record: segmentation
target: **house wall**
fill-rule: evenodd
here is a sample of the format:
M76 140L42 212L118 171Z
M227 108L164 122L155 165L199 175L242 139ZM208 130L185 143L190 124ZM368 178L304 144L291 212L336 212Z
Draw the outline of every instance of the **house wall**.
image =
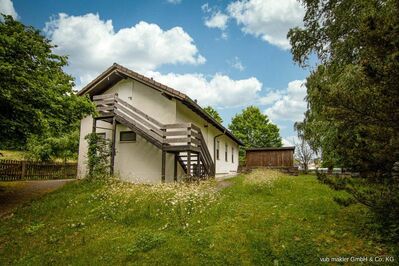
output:
M161 180L161 165L162 151L151 143L138 135L137 134L135 142L120 142L120 131L129 131L129 128L123 125L117 125L116 145L115 168L115 175L120 177L123 180L138 183L159 183ZM173 181L173 174L174 155L166 153L166 181Z
M223 133L208 123L182 103L173 99L169 99L156 90L136 81L130 79L126 79L119 82L102 94L118 93L118 97L146 113L150 116L165 124L182 122L187 123L193 123L200 127L203 134L212 158L214 157L214 136ZM138 135L135 142L119 142L120 131L129 130L126 126L117 124L116 137L116 149L114 173L123 180L144 183L159 183L161 180L161 163L162 151ZM235 173L238 167L238 145L226 136L220 136L220 159L216 161L216 175ZM87 117L81 120L81 129L79 149L78 170L78 176L81 178L87 174L87 141L83 138L92 131L93 120L92 117ZM166 153L166 181L173 181L174 159L174 155ZM112 131L103 129L97 128L96 132L100 133L105 132L107 138L111 138ZM97 126L102 127L111 128L111 124L101 121L97 121ZM178 163L178 180L184 175L182 167ZM224 157L225 143L228 143L228 160L226 162ZM234 162L231 162L231 148L234 147Z
M124 180L128 181L144 183L159 183L161 180L161 159L162 151L149 142L137 135L136 142L120 142L119 137L121 131L129 130L126 126L117 124L117 126L115 150L116 149L114 173ZM102 94L118 93L118 97L122 99L155 118L162 123L174 123L176 118L176 102L161 95L161 93L141 83L128 79L119 82ZM81 120L81 128L79 152L78 165L78 177L84 177L87 173L87 141L83 138L92 131L93 120L90 116ZM174 158L174 154L166 154L166 181L173 181ZM97 128L96 132L100 133L105 132L107 138L111 139L112 130L106 130ZM97 121L97 126L111 128L112 124L102 121ZM183 171L178 164L178 176L182 176Z
M92 116L87 116L81 120L80 131L79 151L78 156L78 169L77 174L78 178L83 178L88 173L87 162L87 158L88 144L85 138L88 134L92 133L93 120ZM97 127L100 127L112 129L112 125L106 122L102 121L97 121ZM111 138L111 130L97 128L96 132L101 133L106 133L106 138Z
M239 162L239 146L233 141L228 137L224 135L217 138L219 141L220 148L219 153L219 159L216 160L216 176L224 175L234 173L236 173L238 168ZM226 145L226 143L227 145L227 161L225 157ZM234 153L233 162L232 159L232 151ZM234 148L234 151L231 149Z
M119 82L102 94L107 94L118 93L118 97L132 105L162 123L174 123L176 119L176 102L173 100L171 100L161 94L161 92L151 88L144 84L130 79L126 79Z
M177 123L193 123L198 126L201 130L211 156L214 161L214 137L222 133L221 131L210 124L194 112L181 102L176 102L176 117ZM216 139L220 141L220 155L219 160L216 160L216 176L217 176L235 173L237 172L239 162L238 157L238 144L225 135L221 135ZM224 155L225 153L225 146L226 142L228 146L228 157L226 162ZM234 147L234 162L232 162L231 157L232 152L231 148Z

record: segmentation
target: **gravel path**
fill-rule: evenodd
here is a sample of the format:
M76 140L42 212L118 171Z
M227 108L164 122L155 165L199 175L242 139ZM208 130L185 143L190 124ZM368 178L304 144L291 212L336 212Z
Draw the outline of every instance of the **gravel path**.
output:
M16 207L31 200L39 197L47 193L55 190L63 186L68 182L74 181L74 179L64 179L60 180L51 180L29 181L16 181L0 182L0 219L10 216Z

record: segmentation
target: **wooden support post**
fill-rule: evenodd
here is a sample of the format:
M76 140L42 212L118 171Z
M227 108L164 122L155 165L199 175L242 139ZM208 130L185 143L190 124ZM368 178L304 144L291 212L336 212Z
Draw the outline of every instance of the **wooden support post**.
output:
M177 158L178 154L176 153L175 152L174 159L174 181L177 182Z
M27 162L25 160L21 162L22 169L21 170L21 178L22 180L25 179L26 174L27 170L26 172L26 166Z
M199 177L201 175L200 160L200 153L198 153L197 156L197 171L196 175Z
M187 154L187 174L190 178L191 176L191 153L188 149ZM188 140L187 145L189 149L191 145L191 123L189 123L187 129L187 136Z
M96 122L97 122L96 118L93 117L93 124L92 129L92 133L96 133Z
M191 176L191 152L189 151L187 151L187 175L190 176Z
M165 175L166 159L166 153L163 149L162 151L162 161L161 176L162 183L166 182L165 181Z
M113 117L112 128L112 143L111 150L110 167L110 175L112 176L114 173L114 166L116 150L115 148L116 146L116 128L117 122L115 116Z

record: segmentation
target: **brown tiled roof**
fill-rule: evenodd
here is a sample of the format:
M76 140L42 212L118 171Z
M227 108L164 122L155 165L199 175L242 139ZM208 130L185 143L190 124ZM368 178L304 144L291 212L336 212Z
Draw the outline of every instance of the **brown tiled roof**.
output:
M79 96L89 94L91 98L95 95L100 94L113 85L122 79L129 78L136 80L143 83L152 88L161 92L166 96L177 99L187 106L204 119L213 125L218 129L223 132L237 143L243 145L242 141L235 137L229 130L219 123L199 106L197 103L185 94L181 92L142 75L136 72L122 66L116 63L115 63L78 92Z

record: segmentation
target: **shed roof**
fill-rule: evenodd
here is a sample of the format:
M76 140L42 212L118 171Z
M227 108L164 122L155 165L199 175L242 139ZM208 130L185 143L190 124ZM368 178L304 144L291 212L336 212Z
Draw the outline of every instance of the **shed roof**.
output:
M243 142L233 135L229 130L219 123L193 100L185 94L179 91L158 82L157 82L151 78L146 77L138 73L124 67L116 63L114 64L97 77L77 93L81 96L88 94L91 98L95 95L100 94L121 80L126 78L130 78L140 82L152 88L161 92L164 96L177 99L200 116L201 117L208 122L224 133L239 145L243 145Z
M273 151L286 150L290 150L294 151L295 150L295 146L291 146L289 147L269 147L253 148L248 148L246 149L247 153L249 150L249 152L254 151Z

